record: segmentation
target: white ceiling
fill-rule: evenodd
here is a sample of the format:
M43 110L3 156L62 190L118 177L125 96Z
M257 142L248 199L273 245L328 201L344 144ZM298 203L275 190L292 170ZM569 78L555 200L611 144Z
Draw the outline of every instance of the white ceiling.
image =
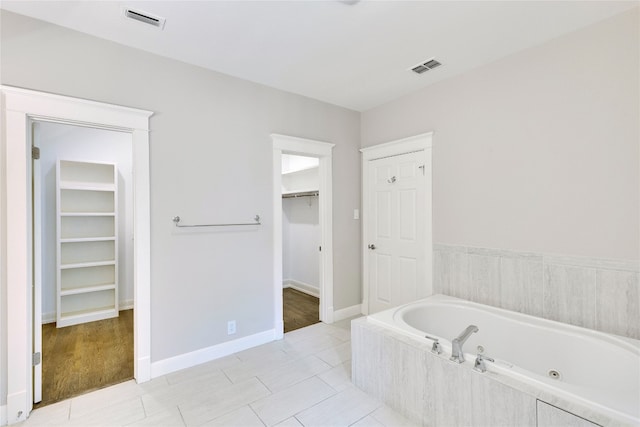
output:
M441 80L467 71L505 56L607 18L638 5L637 1L362 1L120 1L3 1L0 7L150 52L359 111L364 111ZM164 31L125 18L121 12L124 5L167 18ZM432 56L444 65L420 76L406 70Z

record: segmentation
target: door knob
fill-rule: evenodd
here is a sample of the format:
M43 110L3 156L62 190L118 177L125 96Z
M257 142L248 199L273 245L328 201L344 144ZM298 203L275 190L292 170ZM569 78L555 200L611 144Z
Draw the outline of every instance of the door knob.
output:
M369 249L373 250L377 249L376 248L375 244L369 244L368 247Z

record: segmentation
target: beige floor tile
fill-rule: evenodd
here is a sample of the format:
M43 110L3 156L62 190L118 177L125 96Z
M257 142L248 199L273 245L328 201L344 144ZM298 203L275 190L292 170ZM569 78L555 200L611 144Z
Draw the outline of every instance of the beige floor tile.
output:
M305 409L310 407L331 396L336 392L333 389L316 377L306 380L284 390L259 400L251 404L252 409L256 412L263 422L269 426L274 425L284 420Z
M291 347L285 351L293 358L301 358L310 355L314 355L326 350L340 345L345 342L331 335L322 334L322 335L306 337L306 339L290 343Z
M337 391L340 391L348 387L352 386L351 379L351 360L342 364L336 366L329 370L318 375L319 378L321 379Z
M142 399L145 409L147 415L154 414L162 411L169 407L177 406L183 403L197 401L205 400L228 387L232 384L226 376L220 371L202 377L185 380L173 385L168 385L162 388L157 388L150 392L142 395Z
M346 342L337 346L330 348L319 353L316 356L327 363L332 366L336 366L351 360L351 342Z
M386 426L385 425L381 423L374 418L370 415L361 419L352 425L352 427L384 427ZM393 427L395 427L392 425L388 426L385 427Z
M176 384L180 382L219 372L222 369L229 368L240 363L240 359L234 356L228 356L192 367L168 374L164 376L169 384Z
M242 351L233 355L242 361L246 361L256 359L263 359L271 353L276 353L281 352L287 348L289 344L284 340L278 340Z
M416 424L410 421L397 412L385 405L384 405L378 409L371 414L371 417L383 425L391 427L410 427L417 426Z
M356 422L369 414L381 406L381 403L354 387L343 390L339 393L296 415L296 417L305 427L322 426L348 426Z
M313 376L320 373L330 370L331 366L314 356L308 356L308 357L296 360L292 362L261 374L258 377L271 391L275 393Z
M256 426L261 427L265 425L249 406L244 406L226 415L217 418L205 424L207 426L232 427L252 427Z
M173 407L148 416L145 418L128 425L125 427L156 427L160 426L165 427L186 427L178 407Z
M299 427L303 425L295 418L295 417L291 417L276 425L275 427Z
M122 383L76 397L71 399L70 419L81 417L86 414L94 413L97 410L130 400L134 398L138 397L144 393L144 389L139 386L133 379Z
M241 382L269 371L291 362L296 359L295 357L280 350L276 352L270 352L259 358L250 359L228 368L222 370L233 383Z
M71 403L71 398L64 401L42 407L33 411L32 412L27 420L17 425L27 427L34 426L40 426L62 424L68 421L69 419Z
M98 410L87 413L79 417L70 419L69 422L61 425L76 426L124 426L145 419L145 414L141 399L140 397L134 397L126 401L102 408Z
M205 399L197 399L178 405L187 426L195 426L203 424L238 409L243 406L269 395L269 391L257 378L252 378L246 381L231 385L208 395Z

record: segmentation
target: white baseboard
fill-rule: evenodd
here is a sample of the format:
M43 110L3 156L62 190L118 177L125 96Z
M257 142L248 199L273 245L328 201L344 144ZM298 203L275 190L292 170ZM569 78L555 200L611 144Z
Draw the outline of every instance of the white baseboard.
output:
M349 318L358 315L362 314L361 311L361 304L357 304L343 309L337 310L333 312L333 321L335 322Z
M7 407L6 405L2 405L1 407L0 405L0 426L4 426L8 424L7 413Z
M42 324L55 323L56 321L56 312L49 312L47 313L43 313L42 316ZM133 309L134 307L134 301L132 300L127 300L119 303L119 311L127 310L129 309Z
M283 288L291 288L309 295L319 298L320 296L318 287L302 282L290 279L283 280Z
M262 332L212 346L151 363L151 378L155 378L169 373L184 369L204 363L250 348L270 342L275 340L277 335L275 329Z
M55 323L56 321L56 312L50 312L46 313L42 313L42 319L41 317L42 324Z

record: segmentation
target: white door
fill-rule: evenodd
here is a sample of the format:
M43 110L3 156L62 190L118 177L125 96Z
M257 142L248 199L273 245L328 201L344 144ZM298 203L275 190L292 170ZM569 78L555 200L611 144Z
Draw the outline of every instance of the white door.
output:
M369 313L373 313L409 302L426 296L426 225L427 219L425 197L426 178L425 151L418 151L369 161L369 192L367 212L369 213L367 236L369 280Z

